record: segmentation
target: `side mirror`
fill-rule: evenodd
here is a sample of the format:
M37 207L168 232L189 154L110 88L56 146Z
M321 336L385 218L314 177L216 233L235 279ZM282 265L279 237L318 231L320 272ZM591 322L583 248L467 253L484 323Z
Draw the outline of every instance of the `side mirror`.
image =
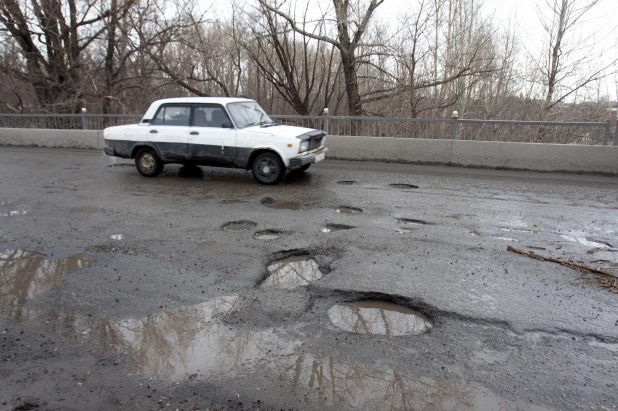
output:
M221 124L222 129L223 128L227 128L232 129L233 127L233 125L232 124L228 122L225 122Z

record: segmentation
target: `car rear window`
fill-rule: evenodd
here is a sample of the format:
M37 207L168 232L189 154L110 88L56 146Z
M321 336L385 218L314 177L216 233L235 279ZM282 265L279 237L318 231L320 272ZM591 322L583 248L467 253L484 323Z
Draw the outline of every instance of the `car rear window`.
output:
M163 105L158 111L155 117L151 123L153 125L178 126L184 126L188 127L190 120L190 106L186 105Z

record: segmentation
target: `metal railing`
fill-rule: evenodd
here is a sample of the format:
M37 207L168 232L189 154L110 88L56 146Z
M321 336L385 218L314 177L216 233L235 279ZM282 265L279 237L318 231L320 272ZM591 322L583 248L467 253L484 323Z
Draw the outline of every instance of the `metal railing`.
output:
M610 121L600 122L567 122L500 120L461 119L455 116L449 119L328 116L271 115L273 119L283 124L293 125L324 130L330 135L435 139L449 139L483 141L545 143L594 145L605 145L612 144L618 147L618 128L612 137ZM137 114L83 114L0 114L0 127L9 128L32 128L100 130L111 126L138 123L143 115Z

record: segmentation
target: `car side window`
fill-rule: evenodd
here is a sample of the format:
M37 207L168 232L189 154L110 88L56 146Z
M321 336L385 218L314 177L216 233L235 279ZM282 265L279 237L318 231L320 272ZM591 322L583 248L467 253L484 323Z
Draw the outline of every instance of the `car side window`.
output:
M151 123L151 125L164 126L184 126L188 127L190 123L190 106L186 105L165 105L160 107L157 113Z
M222 106L214 104L202 105L198 105L194 106L193 126L198 127L227 128L232 128L232 122Z

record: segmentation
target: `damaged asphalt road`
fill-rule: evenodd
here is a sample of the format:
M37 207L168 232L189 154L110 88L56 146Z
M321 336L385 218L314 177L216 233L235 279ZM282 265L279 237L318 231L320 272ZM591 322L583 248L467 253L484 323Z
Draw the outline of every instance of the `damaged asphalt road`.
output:
M159 178L142 178L132 165L93 151L1 147L0 156L0 410L154 409L431 410L481 410L614 409L618 406L618 295L581 272L507 251L507 246L618 272L618 177L533 173L409 165L330 161L314 166L304 175L289 175L279 186L261 186L245 171L168 166Z

